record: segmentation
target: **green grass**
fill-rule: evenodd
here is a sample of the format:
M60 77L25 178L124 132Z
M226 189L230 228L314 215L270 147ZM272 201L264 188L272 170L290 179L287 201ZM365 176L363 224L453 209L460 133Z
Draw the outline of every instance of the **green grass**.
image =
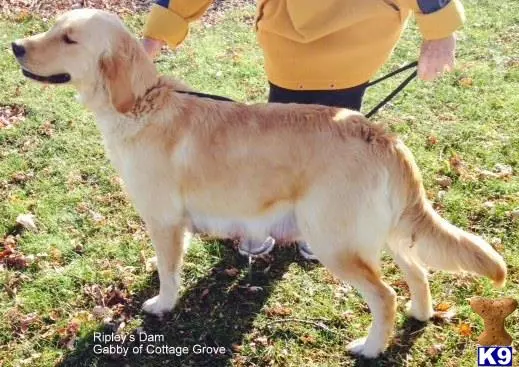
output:
M0 18L0 106L16 104L25 107L26 118L11 129L0 129L0 239L14 231L17 214L31 212L37 217L38 233L24 232L16 241L19 252L36 259L22 270L5 267L0 271L0 287L11 290L0 294L0 366L105 365L143 365L328 366L369 364L345 353L346 343L366 334L372 317L357 292L343 288L324 268L300 261L294 248L276 250L273 263L255 263L251 274L245 262L225 243L196 241L189 251L183 273L182 299L171 317L161 320L146 317L138 311L143 301L158 291L157 274L146 271L144 259L154 254L141 221L125 195L105 155L92 115L78 105L70 88L43 88L23 78L9 51L10 40L46 29L46 25L36 19L21 21ZM402 312L409 295L394 264L385 257L384 276L399 294L399 310L394 341L385 355L371 365L388 366L475 366L476 338L482 330L481 319L471 311L466 300L475 294L490 297L511 296L519 299L519 227L509 213L519 207L519 140L517 129L519 110L519 2L465 1L469 21L461 33L457 71L434 83L414 82L374 119L388 124L411 148L423 173L428 194L438 210L457 225L476 232L497 245L509 265L509 283L504 290L494 290L487 280L438 272L431 275L431 286L435 302L450 303L458 312L452 323L420 324L406 318ZM228 13L221 23L207 29L197 24L181 49L161 56L157 64L162 72L177 76L199 90L251 102L265 100L267 92L261 54L249 23L253 7ZM138 328L163 336L169 346L220 345L229 349L228 354L215 358L191 353L180 357L162 355L98 356L93 353L93 332L119 326L124 321L123 334L130 334ZM412 24L382 73L417 58L421 38ZM400 82L395 79L369 90L364 107L366 111ZM514 174L506 179L478 178L478 169L493 170L497 163L512 166ZM93 316L94 307L103 301L112 304L122 299L123 306L113 306L115 314L109 323ZM519 347L519 312L509 317L507 326ZM436 179L443 174L453 179L453 185L441 195ZM142 28L143 17L135 16L126 20L137 34ZM456 171L449 162L455 156L464 163L464 172ZM227 277L222 270L233 266L240 270L237 277ZM73 322L80 326L71 351L65 345L75 333ZM471 325L470 336L459 333L459 324ZM12 180L17 173L29 174L26 180ZM304 321L272 322L286 317ZM247 284L263 287L252 293ZM431 349L434 344L441 347L439 353Z

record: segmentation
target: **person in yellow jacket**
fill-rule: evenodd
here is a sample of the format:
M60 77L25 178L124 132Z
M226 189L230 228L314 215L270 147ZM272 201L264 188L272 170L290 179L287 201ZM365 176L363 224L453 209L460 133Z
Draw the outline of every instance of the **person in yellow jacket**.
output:
M464 22L464 10L460 0L258 0L255 28L259 43L264 52L265 68L269 83L269 102L318 104L360 110L364 93L368 82L377 72L388 58L396 45L410 15L414 15L423 38L418 67L418 76L424 80L432 80L454 66L456 40L454 33ZM209 0L158 0L152 6L144 30L143 46L150 55L154 58L165 43L175 49L188 35L189 23L201 17L213 1ZM304 258L313 258L308 245L300 242L299 249ZM266 252L273 248L274 241L268 238L261 248Z

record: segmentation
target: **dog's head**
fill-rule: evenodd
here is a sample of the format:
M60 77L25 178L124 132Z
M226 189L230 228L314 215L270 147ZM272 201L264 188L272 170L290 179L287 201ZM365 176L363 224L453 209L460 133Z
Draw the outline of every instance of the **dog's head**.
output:
M98 94L100 86L108 99L116 110L122 113L128 112L134 104L137 97L144 94L147 88L155 82L157 77L155 68L138 41L130 34L117 16L108 12L92 9L80 9L68 12L59 17L53 27L46 32L13 42L12 47L13 52L21 66L24 75L39 82L55 84L72 83L81 91L87 91L91 94Z

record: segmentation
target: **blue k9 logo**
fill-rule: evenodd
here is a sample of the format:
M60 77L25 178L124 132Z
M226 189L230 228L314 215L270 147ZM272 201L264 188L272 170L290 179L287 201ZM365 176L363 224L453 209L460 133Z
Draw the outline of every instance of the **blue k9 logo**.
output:
M503 366L512 366L512 347L478 347L478 367Z

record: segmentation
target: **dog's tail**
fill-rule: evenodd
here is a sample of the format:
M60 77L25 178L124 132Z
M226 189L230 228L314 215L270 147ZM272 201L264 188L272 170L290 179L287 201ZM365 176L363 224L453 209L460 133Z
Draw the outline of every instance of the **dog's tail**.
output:
M408 149L403 143L396 143L395 149L401 174L399 182L407 197L406 205L397 227L398 231L410 236L413 242L411 250L422 262L431 267L443 270L456 272L464 271L488 277L494 282L495 286L500 287L505 285L507 273L506 265L503 259L486 241L451 224L437 214L427 200L423 186L421 175L412 155Z

